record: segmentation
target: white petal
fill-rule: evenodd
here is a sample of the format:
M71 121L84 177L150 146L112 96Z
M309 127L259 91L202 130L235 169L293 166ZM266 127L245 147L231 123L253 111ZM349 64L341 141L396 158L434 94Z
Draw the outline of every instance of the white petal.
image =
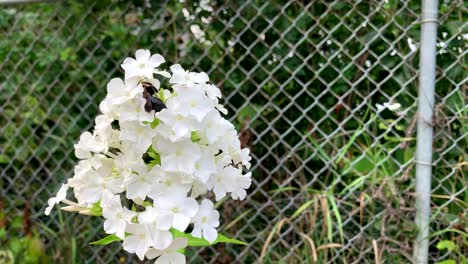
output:
M131 65L136 63L136 60L133 58L127 57L123 62L121 65L121 67L125 70L129 69L131 66Z
M154 73L162 76L167 78L171 78L171 74L169 72L165 71L161 71L155 70Z
M169 248L170 249L174 251L179 249L184 248L186 247L188 242L187 238L175 238L173 242Z
M202 236L201 227L200 225L195 225L192 232L191 231L192 236L199 238L203 237Z
M380 104L376 104L376 107L379 112L384 110L386 107L384 107L384 106Z
M203 208L209 209L213 209L214 207L214 206L213 202L208 199L203 199L200 206Z
M136 247L135 253L138 257L140 260L144 260L145 255L148 249L147 247L138 247L137 249Z
M45 215L49 215L51 211L57 202L57 199L54 197L48 199L48 206L45 210Z
M173 241L173 237L170 231L159 231L155 237L154 242L154 248L159 250L163 250L169 247Z
M150 51L146 49L140 49L135 52L135 57L138 62L141 62L146 63L149 59L151 55Z
M103 227L106 233L111 234L115 233L116 229L116 221L113 220L115 219L107 219L104 223Z
M184 207L183 212L186 216L191 217L195 216L198 210L199 206L195 199L193 198L187 198L185 202L184 203Z
M107 85L107 92L110 94L121 94L125 87L125 85L122 79L118 78L112 78Z
M401 106L401 104L397 103L389 105L388 104L388 109L392 111L394 111L400 108Z
M125 232L126 222L121 220L119 222L118 220L118 224L117 229L115 235L122 239L126 238L125 237Z
M147 206L146 209L146 211L139 214L138 217L138 222L141 223L151 223L156 221L156 216L155 211L151 206Z
M153 67L157 67L161 64L165 62L165 59L159 54L153 54L148 61L149 66Z
M184 255L180 253L176 252L172 252L165 254L162 256L157 260L156 260L155 264L184 264L186 263L186 259Z
M217 230L215 228L205 225L203 228L203 237L208 241L211 243L213 243L217 238Z
M194 79L193 81L197 83L205 83L209 81L209 77L208 76L205 72L201 72L201 73L196 74Z
M167 253L161 256L156 260L154 264L172 264L170 256Z
M153 248L152 248L147 251L146 256L149 259L153 259L160 256L165 252L163 251L158 250Z
M161 215L156 217L157 229L162 230L169 230L172 225L172 221L173 217L171 214L164 214L166 215Z
M173 220L173 227L180 231L185 231L188 226L190 222L190 218L184 215L180 214L175 214Z
M131 253L136 253L139 259L143 260L147 250L148 250L148 247L144 241L143 241L138 237L134 235L132 235L125 238L122 245L124 249L125 250Z
M224 188L225 187L223 187L219 184L217 184L213 189L214 194L215 192L215 200L218 201L225 197L226 196L226 192Z
M231 195L232 198L236 200L238 199L241 200L245 199L246 195L246 191L244 189L240 189L236 191L235 196L236 198L233 197L234 194L233 192Z

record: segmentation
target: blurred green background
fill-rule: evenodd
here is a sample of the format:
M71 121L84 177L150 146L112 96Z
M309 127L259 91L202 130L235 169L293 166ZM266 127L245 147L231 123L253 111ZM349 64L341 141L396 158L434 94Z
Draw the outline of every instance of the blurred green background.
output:
M222 232L249 243L246 247L223 245L186 251L191 263L373 263L377 260L388 263L410 263L416 229L413 223L415 130L420 32L420 1L277 1L244 0L240 1L87 1L56 1L0 6L0 263L138 263L136 259L122 251L118 243L105 247L88 244L104 236L100 219L54 210L50 218L43 215L47 200L65 179L72 176L76 159L73 154L73 146L82 131L90 129L98 112L98 103L105 97L107 80L123 76L119 64L137 49L144 48L163 55L169 63L179 63L188 69L207 72L211 80L222 89L229 117L240 131L241 143L253 151L253 183L247 201L225 201L221 206ZM432 262L466 263L467 247L467 93L467 7L461 1L440 1L437 65L436 102L434 124L434 156L430 258ZM398 111L378 111L375 105L391 101L403 105Z

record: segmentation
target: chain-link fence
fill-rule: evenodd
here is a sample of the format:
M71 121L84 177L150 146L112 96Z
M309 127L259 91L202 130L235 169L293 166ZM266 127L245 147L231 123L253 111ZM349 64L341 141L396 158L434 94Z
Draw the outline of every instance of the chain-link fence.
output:
M50 218L43 215L48 197L55 193L60 183L73 175L74 164L73 145L81 132L91 128L98 102L104 98L107 80L123 75L119 66L122 60L139 48L146 48L192 70L205 71L222 90L230 118L240 131L241 142L253 151L253 182L247 200L241 203L226 201L220 206L224 233L247 242L248 246L219 245L186 251L190 263L406 263L412 262L413 242L418 231L414 224L415 157L421 8L420 1L393 0L377 1L276 0L212 1L110 1L60 1L0 6L0 252L22 257L24 264L32 249L47 263L132 263L138 261L122 251L118 243L105 247L88 245L103 236L101 223L93 218L54 211ZM434 132L429 260L434 262L451 259L459 262L467 252L467 132L467 9L462 0L440 1L437 49L436 102L432 123Z

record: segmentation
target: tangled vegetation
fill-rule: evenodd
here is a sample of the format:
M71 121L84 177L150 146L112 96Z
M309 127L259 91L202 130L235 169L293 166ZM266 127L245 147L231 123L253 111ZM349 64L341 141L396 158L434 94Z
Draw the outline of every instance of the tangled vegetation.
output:
M105 95L105 84L118 70L119 60L138 48L146 48L162 54L169 62L195 66L191 70L206 71L222 90L231 120L240 132L241 143L253 153L251 198L240 206L229 202L217 204L224 222L230 224L220 228L221 232L251 243L246 247L230 246L187 252L194 264L214 257L218 263L230 263L238 258L245 262L282 263L373 263L377 260L395 263L409 263L416 230L413 224L415 128L417 90L420 1L154 1L88 1L1 6L0 14L0 48L0 205L0 258L14 259L19 263L37 263L39 258L46 263L82 263L85 258L99 263L118 259L123 263L130 260L126 255L115 255L116 248L75 247L78 240L83 245L100 238L93 236L101 228L93 218L85 221L60 214L60 222L43 217L45 201L72 172L76 160L72 153L74 141L82 131L89 129L98 111L98 103ZM466 167L468 140L466 66L467 13L462 1L441 1L437 66L433 184L430 255L432 260L462 262L467 254L467 209ZM379 111L375 105L388 102L401 104L401 109Z

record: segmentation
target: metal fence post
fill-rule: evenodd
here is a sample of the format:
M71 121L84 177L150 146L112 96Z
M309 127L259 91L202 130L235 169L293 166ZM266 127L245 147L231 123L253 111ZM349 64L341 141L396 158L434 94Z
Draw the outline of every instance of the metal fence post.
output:
M418 233L414 245L413 257L416 263L428 263L429 230L432 168L432 152L433 130L432 124L434 101L436 56L436 45L438 18L438 0L423 0L422 5L422 9L420 59L420 68L418 98L418 117L417 138L416 161L416 215L415 222L418 228Z

